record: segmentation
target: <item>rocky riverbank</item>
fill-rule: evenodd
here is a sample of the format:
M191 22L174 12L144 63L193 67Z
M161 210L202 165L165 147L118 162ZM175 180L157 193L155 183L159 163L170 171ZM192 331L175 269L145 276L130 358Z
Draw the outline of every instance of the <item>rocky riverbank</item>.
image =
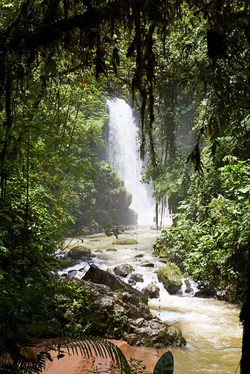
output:
M92 296L95 300L95 315L93 315L95 330L99 336L110 339L121 339L132 345L153 347L157 348L183 346L186 342L181 332L178 328L163 322L158 318L153 316L147 303L147 296L121 280L112 274L92 265L82 279L75 280L78 287L88 290L92 289Z

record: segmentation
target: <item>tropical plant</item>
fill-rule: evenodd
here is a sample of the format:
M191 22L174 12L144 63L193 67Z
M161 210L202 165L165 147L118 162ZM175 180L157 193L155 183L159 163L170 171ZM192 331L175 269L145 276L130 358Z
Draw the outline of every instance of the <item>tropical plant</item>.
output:
M129 83L133 102L138 104L141 120L141 156L150 155L149 173L158 189L156 196L167 201L166 193L171 193L175 205L187 193L187 200L182 205L182 211L186 206L189 216L179 215L187 233L196 218L197 222L193 232L199 233L193 256L189 252L190 268L194 264L198 246L202 251L207 246L216 252L211 241L215 234L204 218L223 231L215 238L222 247L222 268L225 263L235 265L235 250L243 247L247 237L236 224L236 216L240 219L245 230L246 224L237 208L248 214L247 207L243 204L232 202L227 192L220 198L218 189L210 198L205 188L200 194L196 175L190 186L197 195L198 203L191 207L191 199L186 186L176 192L182 178L165 164L176 156L178 134L183 135L180 124L188 116L189 129L195 122L196 135L189 152L195 170L202 170L201 150L204 144L204 135L209 142L210 152L208 157L213 160L212 173L216 174L226 156L245 162L249 157L249 30L249 1L218 1L143 0L78 1L2 0L0 4L0 60L0 176L1 258L3 289L7 290L8 279L16 276L21 285L33 276L43 284L51 264L50 254L54 252L57 240L74 221L80 206L79 201L88 205L96 191L93 181L98 162L92 141L98 137L93 117L83 118L89 102L81 113L81 96L85 99L84 91L93 85L93 80L86 80L86 76L93 76L107 86L106 92ZM215 214L225 213L233 215L224 221L209 215L209 208ZM249 363L241 365L243 374L249 371ZM234 233L226 230L225 222L233 225ZM67 89L72 83L76 92L67 93ZM184 243L190 248L193 236ZM81 121L86 125L86 133L82 132ZM80 182L77 178L82 172L85 176ZM181 108L185 98L187 102L182 113ZM220 243L219 237L225 239L226 245ZM233 239L234 249L227 246ZM176 178L174 182L168 178L170 174ZM77 142L81 139L84 148ZM76 157L79 151L83 157Z
M156 364L155 368L154 369L153 374L173 374L174 368L174 362L172 353L169 350L162 355Z

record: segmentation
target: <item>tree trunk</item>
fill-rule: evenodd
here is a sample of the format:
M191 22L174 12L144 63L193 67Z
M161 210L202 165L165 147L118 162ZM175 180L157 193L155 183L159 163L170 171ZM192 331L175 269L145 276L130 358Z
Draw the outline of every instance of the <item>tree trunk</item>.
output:
M242 349L242 353L240 365L241 370L241 374L249 374L250 372L250 270L249 272L250 266L250 249L248 252L248 287L247 292L246 299L243 305L240 315L240 319L243 325L243 330Z

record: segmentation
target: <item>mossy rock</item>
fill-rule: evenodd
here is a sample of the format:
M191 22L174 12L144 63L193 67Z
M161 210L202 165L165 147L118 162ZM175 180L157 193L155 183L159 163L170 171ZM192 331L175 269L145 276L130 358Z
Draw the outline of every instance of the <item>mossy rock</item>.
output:
M164 263L168 263L169 261L169 257L167 256L159 256L159 260Z
M90 249L83 246L77 246L72 248L68 251L67 256L75 260L85 260L89 259L91 255L91 251Z
M115 248L107 248L106 251L109 252L113 252L111 251L115 252L118 250Z
M157 273L158 280L162 282L167 291L171 294L174 294L181 288L182 284L182 275L181 271L177 265L171 262L168 262L167 264L159 268L158 272Z
M114 240L112 244L123 245L134 245L138 244L137 240L136 239L128 238L119 238L115 240Z
M60 259L59 258L57 268L62 269L64 269L74 265L75 262L73 258L65 257Z

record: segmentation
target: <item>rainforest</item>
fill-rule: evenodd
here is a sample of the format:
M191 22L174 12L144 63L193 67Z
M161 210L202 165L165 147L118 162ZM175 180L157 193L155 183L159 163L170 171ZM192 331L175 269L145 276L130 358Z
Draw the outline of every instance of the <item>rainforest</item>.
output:
M142 367L130 365L120 350L106 339L121 338L127 322L121 317L112 320L118 335L97 325L98 308L91 286L80 288L76 280L60 277L61 270L71 265L69 257L60 257L69 237L84 241L85 236L104 234L117 240L127 230L138 228L140 214L145 215L147 202L140 208L132 203L132 194L113 165L109 150L119 142L109 128L114 100L120 100L130 106L136 126L137 156L142 172L140 181L151 194L148 200L153 207L153 222L150 227L156 234L151 246L155 261L160 258L178 268L185 277L202 285L209 297L218 298L239 308L239 322L242 327L241 356L238 369L241 374L248 374L250 370L250 72L250 4L243 0L144 0L0 0L0 287L0 373L43 373L47 362L52 361L51 351L55 351L59 360L63 355L60 347L91 357L91 349L101 356L105 354L114 358L122 373L142 373ZM166 216L171 219L171 224L164 224ZM123 145L129 144L124 136ZM125 156L120 152L120 162ZM130 159L125 163L132 167Z

